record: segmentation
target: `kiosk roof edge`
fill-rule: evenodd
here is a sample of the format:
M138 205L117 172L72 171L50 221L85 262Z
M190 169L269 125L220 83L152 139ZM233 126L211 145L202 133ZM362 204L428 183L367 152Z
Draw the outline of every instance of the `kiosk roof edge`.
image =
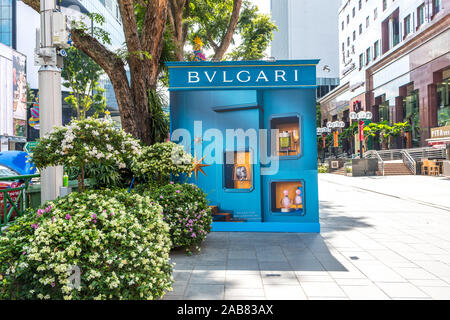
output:
M202 61L198 62L194 61L182 62L178 61L169 61L164 63L170 68L173 67L214 67L237 66L294 66L299 65L303 66L312 65L317 65L321 59L310 59L308 60L286 60L268 61L262 60L240 61L221 61L217 62L207 61Z

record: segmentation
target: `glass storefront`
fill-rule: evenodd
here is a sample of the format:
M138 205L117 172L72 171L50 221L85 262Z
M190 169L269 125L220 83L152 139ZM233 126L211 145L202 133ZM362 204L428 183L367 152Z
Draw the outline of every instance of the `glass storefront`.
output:
M389 100L385 101L381 104L380 104L378 109L379 113L379 121L381 122L386 121L390 122L389 109Z
M441 84L437 86L437 101L438 105L437 112L437 122L439 127L442 126L450 125L450 88L450 78L446 78Z
M8 46L12 46L12 20L13 22L12 13L12 0L0 0L0 43L2 43Z
M408 140L408 147L420 147L420 128L419 105L419 90L414 90L407 95L403 101L403 109L404 121L407 121L410 125L412 130L411 131L407 138Z

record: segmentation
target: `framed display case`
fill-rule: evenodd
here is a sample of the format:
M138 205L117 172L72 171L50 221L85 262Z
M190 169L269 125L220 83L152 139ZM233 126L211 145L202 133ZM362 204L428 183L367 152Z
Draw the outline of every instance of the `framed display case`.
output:
M288 181L271 181L270 186L270 191L271 209L272 213L286 215L303 215L305 207L304 186L304 180L290 180Z
M229 151L225 152L224 157L224 188L229 191L235 190L236 191L251 191L253 188L253 170L251 162L252 155L251 151Z
M270 128L279 130L278 131L275 142L276 146L276 155L280 157L298 158L301 153L301 138L300 129L301 131L300 121L301 119L299 115L295 114L290 114L288 115L275 115L271 117L270 122Z

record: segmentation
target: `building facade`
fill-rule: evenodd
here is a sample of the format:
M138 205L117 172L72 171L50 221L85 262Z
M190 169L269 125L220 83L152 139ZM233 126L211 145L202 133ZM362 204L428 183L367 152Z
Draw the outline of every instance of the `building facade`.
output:
M449 86L450 70L450 0L344 0L339 10L339 49L340 81L341 85L320 100L323 123L335 119L350 123L349 112L353 111L354 105L360 105L362 109L373 113L373 122L386 121L390 123L408 122L413 128L406 138L406 144L402 147L418 147L427 146L431 128L450 124Z
M36 42L36 34L35 30L40 27L40 14L20 0L0 0L0 42L22 53L27 57L26 73L28 86L37 93L39 87L38 78L39 66L33 65ZM111 43L107 45L110 50L116 50L122 47L125 42L117 0L62 0L60 3L62 11L69 15L74 11L87 11L93 13L99 13L103 16L105 20L103 25L90 24L94 27L99 27L109 33ZM100 81L100 85L106 89L105 95L108 110L113 114L118 114L118 108L113 89L108 77L105 74ZM63 100L63 119L64 123L69 122L73 111L71 107ZM68 88L62 86L62 98L66 97L69 92ZM30 134L35 129L28 127ZM32 138L37 134L31 134Z
M306 59L319 58L320 60L317 70L317 97L322 97L334 88L339 84L338 38L337 24L338 18L339 1L333 0L312 1L308 0L271 0L271 15L279 30L274 35L271 45L271 56L278 60L283 59L291 60L296 59Z
M0 46L0 151L13 150L21 150L26 142L27 97L26 86L26 56L1 43Z

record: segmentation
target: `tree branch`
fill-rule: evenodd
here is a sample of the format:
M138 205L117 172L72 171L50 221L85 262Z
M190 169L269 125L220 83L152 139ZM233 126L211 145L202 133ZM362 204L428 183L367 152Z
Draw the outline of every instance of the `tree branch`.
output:
M232 40L235 29L239 20L240 10L242 4L242 0L233 0L233 10L231 16L230 21L225 34L217 50L215 50L215 55L214 53L213 59L217 60L221 60L222 59L230 44Z

